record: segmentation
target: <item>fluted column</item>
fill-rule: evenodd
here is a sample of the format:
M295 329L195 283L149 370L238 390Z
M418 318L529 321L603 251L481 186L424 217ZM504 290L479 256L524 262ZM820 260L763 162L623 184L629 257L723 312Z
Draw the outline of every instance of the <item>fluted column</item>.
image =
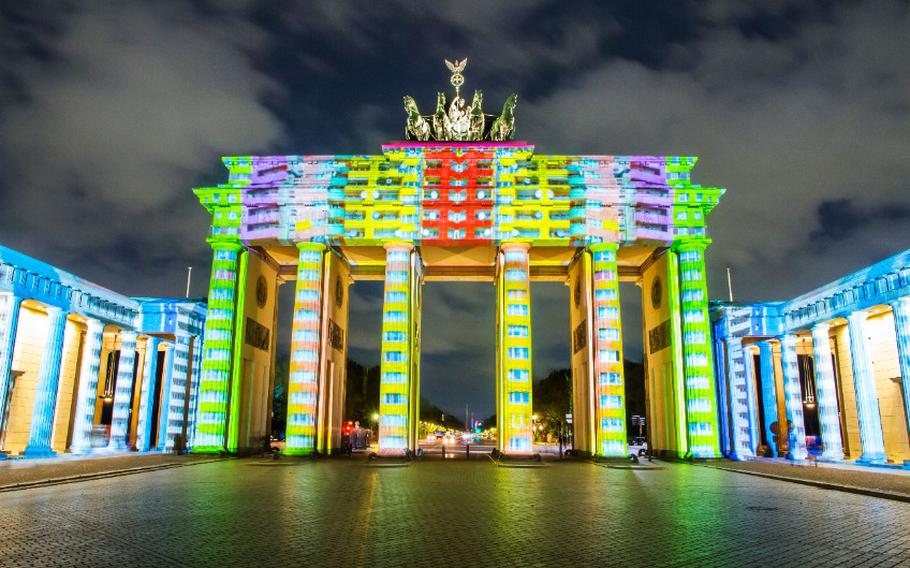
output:
M71 444L71 451L75 453L91 451L92 436L97 396L103 338L104 323L96 319L89 318L86 324L87 328L79 373L79 385L73 425L73 436Z
M143 452L150 451L150 438L157 382L158 356L158 347L161 339L151 335L146 341L145 354L145 362L140 396L139 415L137 423L137 434L136 445L138 450Z
M191 336L179 332L175 338L175 342L172 355L169 362L170 368L167 377L167 397L162 399L160 414L159 439L158 449L165 451L171 451L174 447L175 436L182 435L185 416L186 389L189 367L189 353Z
M746 385L745 354L741 338L737 337L728 337L727 342L727 370L729 389L730 408L733 443L733 458L739 460L753 456L750 431L748 390Z
M381 453L398 454L407 450L410 428L411 412L411 343L413 339L411 335L413 316L411 312L411 252L413 244L405 242L385 244L386 257L380 368L379 435L379 446Z
M842 445L835 378L830 346L829 327L828 323L820 323L812 326L813 351L819 422L823 448L822 459L837 461L842 460L844 456Z
M759 349L762 400L764 419L764 427L765 435L772 457L776 457L780 455L779 443L786 441L782 438L783 432L778 413L778 400L776 387L773 350L770 340L765 340L758 343Z
M803 400L799 377L799 369L796 348L796 336L788 333L780 338L786 414L788 425L788 446L789 450L788 457L793 460L800 460L805 459L807 455L805 436L805 425L803 411Z
M198 407L199 385L202 375L203 353L203 346L202 337L197 335L193 337L193 348L190 393L187 430L188 440L188 447L193 448L195 441L195 428L198 417Z
M11 294L1 294L0 299L0 421L6 412L6 403L10 384L11 368L15 349L19 315L22 298Z
M868 314L863 311L856 311L847 316L851 355L862 451L859 461L869 463L887 463L884 445L882 424L871 358L866 338L865 325Z
M910 432L910 296L905 296L891 303L893 313L896 335L897 346L903 389L904 401L908 432Z
M238 282L246 254L241 243L225 241L210 241L213 251L213 258L204 335L205 341L203 349L205 353L199 393L198 410L194 439L194 453L219 453L225 450L229 392L231 379L235 313L243 308L238 298Z
M316 417L318 398L318 375L321 347L320 334L322 315L321 288L325 245L320 243L298 243L298 264L291 338L291 354L289 366L289 376L285 455L306 455L315 451L316 433Z
M597 455L604 457L626 457L627 447L623 353L617 258L618 245L614 243L598 243L589 247L592 254L593 294L592 318L594 333L593 339L596 393L597 397L595 426Z
M716 395L710 327L704 253L709 241L698 239L675 242L672 248L679 256L679 302L681 314L688 450L693 458L711 458L720 457L720 439L718 427Z
M48 321L47 337L41 359L32 416L29 440L23 455L30 457L49 457L55 455L50 447L58 390L64 343L64 335L68 313L58 307L47 307Z
M118 372L116 378L109 449L122 450L128 449L128 439L131 407L132 405L137 333L130 331L120 333L121 345Z
M500 374L498 381L497 411L499 426L499 449L503 452L517 454L532 452L532 359L529 254L530 247L527 243L513 242L501 244L502 263L500 267L497 294L497 303L501 324L498 336L497 356L500 363Z

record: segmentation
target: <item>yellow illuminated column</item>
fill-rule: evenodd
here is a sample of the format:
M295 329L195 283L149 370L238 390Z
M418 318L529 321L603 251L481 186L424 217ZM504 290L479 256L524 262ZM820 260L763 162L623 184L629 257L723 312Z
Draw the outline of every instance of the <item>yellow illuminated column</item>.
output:
M530 453L532 449L532 371L529 260L530 245L526 243L502 243L501 250L497 297L500 326L498 337L498 398L499 450L505 453Z
M393 455L405 453L408 449L409 429L409 419L417 420L417 416L411 417L411 346L412 319L411 306L411 252L413 244L405 242L385 244L387 251L383 308L380 378L380 403L379 446L382 453Z
M594 355L596 395L596 454L603 457L624 457L626 453L626 436L622 337L617 262L616 255L618 248L617 243L599 243L590 246L593 263L593 304L591 317L594 325Z
M326 248L322 243L298 243L299 254L293 317L289 371L288 400L285 455L306 455L315 452L318 391L319 355L321 351L320 333L321 321L321 292L323 258Z

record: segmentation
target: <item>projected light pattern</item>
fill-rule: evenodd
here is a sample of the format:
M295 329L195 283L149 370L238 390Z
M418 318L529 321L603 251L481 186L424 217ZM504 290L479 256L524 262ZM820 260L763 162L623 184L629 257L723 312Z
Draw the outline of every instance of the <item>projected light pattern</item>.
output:
M674 247L679 257L679 293L681 308L683 359L687 430L689 451L693 457L702 458L720 457L712 354L710 336L710 321L708 317L708 299L703 251L708 243L703 239L679 241Z
M625 394L618 272L616 254L619 247L614 243L591 244L593 271L593 285L594 359L595 363L597 454L603 457L622 457L626 455L626 433Z
M206 355L203 365L198 407L195 442L195 450L199 452L222 452L224 448L228 393L231 375L234 313L238 310L235 300L240 255L243 247L239 242L214 241L210 243L214 251L204 335Z
M497 411L502 415L500 431L502 451L517 453L531 453L532 435L532 389L531 310L528 243L507 243L502 248L503 259L499 284L499 309L502 314L501 338L498 356L501 363L500 392Z
M410 359L411 301L411 243L390 243L385 246L387 251L383 308L380 373L379 430L379 449L386 452L405 451L408 447L409 421L418 417L410 417L411 363Z
M134 365L136 357L136 345L137 335L134 331L121 334L120 357L115 387L113 406L113 414L111 426L110 445L113 449L126 449L128 445L128 433L130 418L134 380Z
M317 408L321 310L321 291L325 245L301 243L298 247L299 256L291 337L291 355L289 367L289 378L285 453L291 455L305 455L315 451L316 433L316 414Z

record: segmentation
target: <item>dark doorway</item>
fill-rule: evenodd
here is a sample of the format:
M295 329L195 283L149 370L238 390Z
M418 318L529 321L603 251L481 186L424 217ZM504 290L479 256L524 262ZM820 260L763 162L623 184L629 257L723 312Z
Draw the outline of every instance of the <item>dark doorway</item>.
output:
M116 378L118 373L120 358L120 350L108 352L103 392L102 390L102 406L100 420L100 424L106 426L111 426Z
M158 445L159 414L160 412L161 402L160 398L161 394L164 375L164 368L166 357L166 352L160 351L157 354L157 366L154 393L150 393L153 398L153 405L151 415L151 421L149 437L150 448L155 449Z

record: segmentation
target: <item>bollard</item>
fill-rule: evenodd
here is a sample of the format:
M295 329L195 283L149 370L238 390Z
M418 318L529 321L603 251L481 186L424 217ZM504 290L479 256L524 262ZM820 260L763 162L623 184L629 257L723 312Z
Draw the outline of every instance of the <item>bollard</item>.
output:
M466 446L466 459L469 460L470 458L470 443L467 443Z
M446 452L444 440L441 447L442 449L442 458L445 459L446 457Z

